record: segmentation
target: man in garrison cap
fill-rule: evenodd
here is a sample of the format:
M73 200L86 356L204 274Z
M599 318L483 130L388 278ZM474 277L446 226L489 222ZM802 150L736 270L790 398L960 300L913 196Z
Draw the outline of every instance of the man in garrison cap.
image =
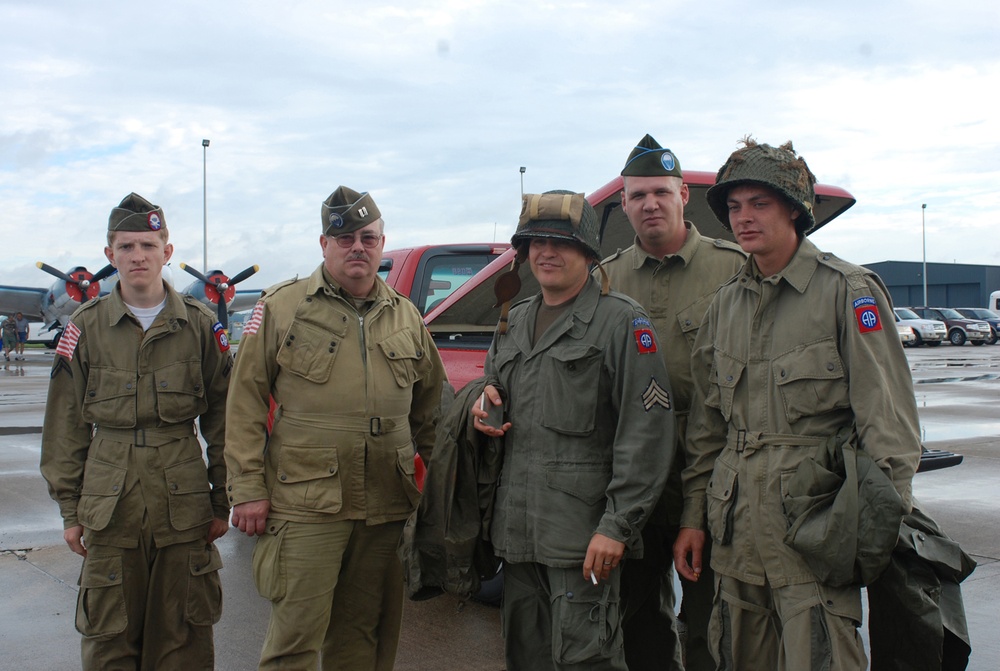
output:
M258 537L253 556L253 573L258 592L272 602L270 621L261 656L259 669L316 668L321 658L323 669L392 669L402 608L402 573L396 551L403 526L420 497L415 481L414 447L425 461L430 458L445 372L438 352L415 306L376 275L384 245L383 218L371 195L340 186L321 204L320 246L324 260L309 278L284 282L265 290L243 332L228 409L230 447L226 452L234 527ZM272 398L276 408L271 428L267 420Z
M712 538L711 564L720 587L709 642L721 669L866 669L867 659L857 628L862 620L860 587L884 568L897 541L901 515L911 507L911 480L920 459L919 425L910 372L896 329L889 294L877 274L819 250L805 235L814 227L814 175L789 143L776 148L747 138L723 165L706 197L714 213L749 256L741 271L718 291L705 315L692 352L693 395L686 443L688 460L683 476L684 509L674 557L679 574L697 580L706 534ZM833 505L804 505L813 496L826 497ZM841 513L836 519L821 516L826 510ZM852 510L840 509L851 501L858 502Z
M714 592L714 577L708 570L697 581L681 580L683 595L682 611L687 630L683 664L675 614L672 546L679 529L682 503L680 474L685 464L684 443L692 393L690 351L706 310L720 285L737 273L746 258L737 246L727 241L702 237L694 224L683 217L689 194L677 155L646 134L631 151L622 170L621 206L636 234L633 246L612 255L603 264L613 289L631 297L646 309L661 341L661 352L674 388L677 448L664 494L643 531L644 557L626 562L621 582L625 607L624 629L626 657L630 671L670 669L702 671L716 668L708 649L707 633Z
M485 361L487 387L471 409L475 429L503 441L503 461L490 530L495 553L504 559L503 620L507 669L626 669L621 630L620 566L642 553L641 528L660 495L674 452L671 388L653 327L643 308L626 296L608 291L607 284L592 277L589 270L599 259L598 218L582 194L557 191L524 195L520 220L512 240L519 262L527 261L542 290L510 308L507 330L499 329ZM503 421L489 424L489 408L502 410Z
M213 542L228 530L229 508L224 489L226 477L224 458L225 410L232 357L223 329L212 312L194 297L180 295L162 279L162 269L172 254L163 210L133 192L111 211L105 254L120 278L109 294L85 303L72 316L61 336L52 368L42 436L41 471L64 519L64 539L71 550L83 557L75 626L82 635L83 669L214 669L213 626L222 614L221 557ZM204 458L197 428L207 442Z

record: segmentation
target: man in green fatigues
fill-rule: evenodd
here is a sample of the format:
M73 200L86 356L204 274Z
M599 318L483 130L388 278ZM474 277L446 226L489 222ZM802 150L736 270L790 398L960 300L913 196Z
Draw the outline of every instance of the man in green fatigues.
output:
M626 556L641 556L641 528L660 495L674 454L674 427L670 387L651 322L639 305L590 276L590 265L598 261L597 215L582 195L564 191L524 196L519 226L512 239L519 262L528 261L542 292L510 308L509 330L499 328L484 365L489 385L471 410L475 428L489 436L502 437L504 457L490 530L495 551L504 561L503 628L508 669L626 669L620 628L619 567ZM490 408L503 410L506 420L486 425Z
M603 261L613 290L626 294L645 308L656 330L674 394L678 450L664 494L643 530L644 558L625 562L622 575L622 591L625 608L623 623L626 659L630 671L688 670L712 671L716 668L708 648L708 627L714 592L712 571L704 571L698 581L681 580L687 634L683 662L675 623L672 545L679 530L682 502L680 474L685 465L684 442L692 391L690 367L691 349L705 313L719 286L739 271L746 258L738 246L725 240L703 238L692 222L684 220L684 208L690 195L677 158L670 150L662 147L649 135L644 136L630 154L621 173L623 177L622 208L636 233L635 244Z
M804 235L813 228L814 176L789 143L777 148L749 140L725 162L707 196L713 211L750 256L742 272L721 288L709 309L695 344L692 363L694 395L687 439L689 463L683 475L685 501L681 531L675 546L675 562L680 574L693 578L700 567L706 515L718 588L711 626L712 649L726 669L864 669L868 663L857 628L862 620L860 587L821 581L807 558L785 542L789 526L784 505L792 477L805 473L831 437L845 430L856 432L857 450L867 453L880 470L898 508L909 510L911 480L920 456L918 421L909 369L895 328L891 304L882 281L870 271L820 251ZM890 550L898 529L889 527L886 533Z
M228 411L227 460L234 525L249 535L259 535L253 557L254 579L259 593L273 603L259 669L316 669L333 670L392 669L402 608L402 575L396 549L404 523L420 497L415 481L414 447L426 461L430 457L445 373L438 352L414 305L376 276L384 243L382 216L370 195L340 186L321 206L323 263L306 279L284 282L265 291L243 331ZM272 429L266 430L270 399L276 404Z
M224 330L212 313L196 299L180 295L162 280L162 269L172 255L162 210L133 192L111 212L105 254L118 271L119 283L108 295L87 302L74 313L59 342L51 374L42 438L41 471L64 519L64 538L71 550L84 557L75 623L82 636L83 669L208 669L214 666L212 627L221 617L220 555L212 542L227 532L229 510L225 494L224 438L226 397L232 358ZM194 423L196 418L206 443L207 467Z

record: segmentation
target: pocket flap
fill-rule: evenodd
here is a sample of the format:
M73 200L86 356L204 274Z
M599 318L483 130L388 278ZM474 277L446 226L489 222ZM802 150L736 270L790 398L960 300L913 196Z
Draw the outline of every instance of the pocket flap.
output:
M546 484L551 488L573 496L588 504L593 505L606 498L606 491L611 478L610 470L575 470L551 470L546 472Z
M780 386L795 381L809 379L838 379L844 377L844 365L834 340L831 338L803 345L774 359L772 367L775 383Z
M189 556L189 567L192 576L198 576L208 574L220 570L223 566L221 555L214 544L208 544L205 549L192 550Z
M319 479L333 476L338 472L339 468L338 454L336 448L315 446L300 446L286 444L282 445L277 472L277 477L280 482L289 484Z
M738 471L727 468L716 468L709 481L706 490L706 495L720 501L728 501L734 497L736 490L736 482L738 475Z
M125 469L103 462L91 459L86 462L83 485L81 491L81 496L117 496L122 493L126 474Z
M416 454L411 444L397 448L397 458L399 466L402 472L407 475L415 475L416 469L414 458Z
M209 492L211 488L209 484L206 464L201 458L197 458L163 468L168 490L172 495Z
M122 584L123 580L122 573L122 559L118 555L108 557L89 557L85 560L89 565L86 571L81 572L80 588L102 588Z

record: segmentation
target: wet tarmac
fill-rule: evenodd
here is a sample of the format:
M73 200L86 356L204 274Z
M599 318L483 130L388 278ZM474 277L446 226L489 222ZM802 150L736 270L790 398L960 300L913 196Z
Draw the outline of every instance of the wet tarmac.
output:
M32 348L24 361L0 367L0 669L39 671L79 668L79 639L72 622L81 560L67 549L61 538L62 523L38 470L41 423L52 352ZM929 448L948 449L965 455L961 466L917 475L913 489L923 505L980 565L962 587L974 645L970 671L994 671L1000 667L1000 638L996 634L997 604L1000 592L1000 410L1000 345L908 349L923 430ZM498 608L444 596L429 601L406 604L396 669L403 671L467 670L498 671L504 668ZM215 629L218 670L254 670L267 622L269 604L257 595L250 577L251 539L232 531L218 542L224 559L225 614Z

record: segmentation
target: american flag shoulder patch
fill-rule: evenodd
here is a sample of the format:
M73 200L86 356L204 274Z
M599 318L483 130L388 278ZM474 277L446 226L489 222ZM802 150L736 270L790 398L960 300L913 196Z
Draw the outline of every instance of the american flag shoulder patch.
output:
M71 361L82 332L76 324L70 321L64 329L59 341L56 351L56 355L61 355Z
M263 301L258 301L255 305L251 317L244 327L243 334L244 336L253 335L257 333L262 323L264 312L264 305Z

